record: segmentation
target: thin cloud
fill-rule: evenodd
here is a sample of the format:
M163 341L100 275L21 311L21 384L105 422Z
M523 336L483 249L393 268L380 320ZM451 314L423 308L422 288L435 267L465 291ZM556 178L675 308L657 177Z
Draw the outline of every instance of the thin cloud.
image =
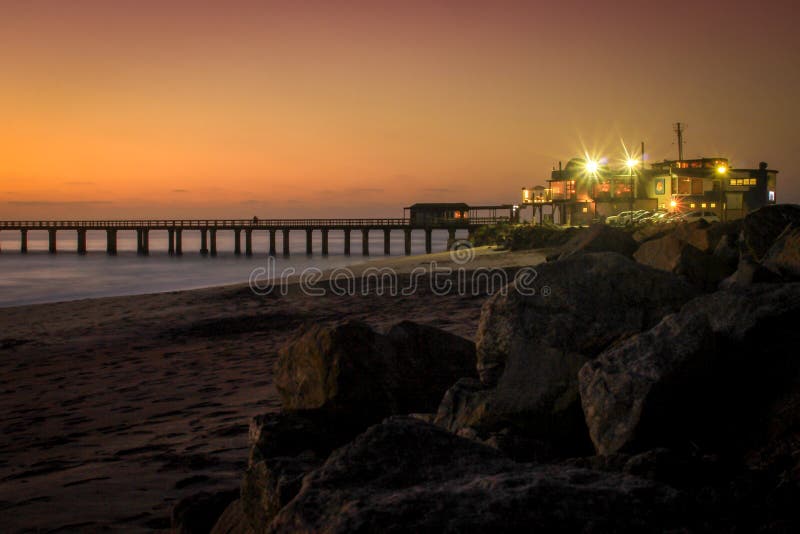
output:
M20 200L18 201L8 201L7 203L11 205L31 207L44 206L80 206L103 205L113 204L112 202L103 200L97 201L35 201L31 200L31 201Z
M67 181L62 183L64 184L62 185L77 186L82 186L95 185L95 182L89 181Z

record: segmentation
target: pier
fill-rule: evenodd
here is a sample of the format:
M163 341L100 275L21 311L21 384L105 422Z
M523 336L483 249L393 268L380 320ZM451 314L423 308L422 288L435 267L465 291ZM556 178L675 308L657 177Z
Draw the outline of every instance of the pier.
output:
M136 231L136 252L141 255L149 255L150 232L165 232L167 236L167 252L171 255L183 255L183 231L200 232L199 254L213 256L217 254L217 232L232 232L234 239L233 253L237 255L253 255L254 233L263 232L269 244L268 255L276 255L277 232L282 234L282 254L287 257L291 253L289 244L290 231L305 232L306 254L313 254L312 238L316 231L321 235L321 255L329 254L329 233L339 231L343 233L344 248L343 253L349 256L351 252L351 234L355 231L362 233L362 255L370 256L370 232L383 232L383 254L391 254L391 231L402 232L404 236L404 254L411 255L412 232L424 232L426 253L432 252L432 230L448 230L448 246L455 240L457 229L465 229L470 233L478 226L508 222L509 218L494 215L490 217L425 219L421 221L410 218L358 219L299 219L195 220L122 220L0 221L0 232L11 231L20 232L19 250L23 253L28 253L28 231L48 231L48 252L54 254L58 252L59 235L69 232L75 239L76 250L80 254L87 254L87 231L106 231L106 252L111 255L117 254L117 236L119 231Z

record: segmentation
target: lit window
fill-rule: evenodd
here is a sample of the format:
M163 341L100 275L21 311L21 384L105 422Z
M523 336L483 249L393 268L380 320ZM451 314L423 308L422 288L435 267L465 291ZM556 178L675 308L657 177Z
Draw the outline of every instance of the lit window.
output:
M696 206L696 204L694 203L690 203L690 208L694 209Z
M775 200L775 191L769 191L768 194L768 199L770 202L774 202Z
M711 203L710 206L712 208L716 208L716 203Z
M665 209L666 208L666 204L662 203L663 204L659 204L659 208L661 209Z
M702 203L701 206L702 208L706 208L707 206L707 204L706 203Z
M587 207L583 207L582 210L583 213L587 213L588 212L588 208Z

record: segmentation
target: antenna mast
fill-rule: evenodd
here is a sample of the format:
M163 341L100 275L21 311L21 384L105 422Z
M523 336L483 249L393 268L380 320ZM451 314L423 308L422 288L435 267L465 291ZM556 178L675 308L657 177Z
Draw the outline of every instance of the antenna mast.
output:
M674 132L676 133L677 137L678 151L679 161L683 161L683 144L684 146L683 138L683 134L686 128L686 125L679 122L674 123Z

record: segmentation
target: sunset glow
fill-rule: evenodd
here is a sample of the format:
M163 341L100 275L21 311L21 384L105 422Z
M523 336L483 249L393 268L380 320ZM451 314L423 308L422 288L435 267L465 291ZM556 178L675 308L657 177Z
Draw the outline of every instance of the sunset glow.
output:
M756 167L761 159L781 170L780 201L800 201L800 188L791 177L800 162L794 139L800 78L796 65L798 38L793 26L795 6L787 2L755 4L730 11L723 2L673 2L668 9L639 3L525 2L394 3L384 2L144 2L72 1L7 1L0 8L0 114L0 218L103 217L402 216L402 207L416 201L515 202L521 186L543 185L554 165L582 153L582 143L613 155L614 139L645 140L648 160L676 157L671 124L677 120L688 122L686 155L720 155L743 167Z

